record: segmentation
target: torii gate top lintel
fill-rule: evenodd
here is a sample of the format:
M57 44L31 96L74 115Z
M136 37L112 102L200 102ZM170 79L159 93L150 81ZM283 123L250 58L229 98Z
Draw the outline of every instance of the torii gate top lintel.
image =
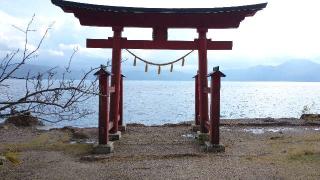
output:
M112 27L114 34L114 36L107 39L87 39L87 48L113 48L113 38L119 38L122 49L160 49L183 50L196 50L200 47L198 41L205 38L207 42L206 49L209 50L231 50L233 45L231 41L212 41L206 38L207 29L214 29L237 28L245 17L252 16L258 11L266 7L267 3L233 7L207 8L147 8L125 7L98 5L75 2L60 0L51 0L53 4L62 8L62 10L68 13L73 13L79 20L81 25L87 26ZM120 37L124 27L128 27L153 28L153 41L134 40L130 40ZM200 38L193 41L167 41L168 37L168 28L196 28Z
M125 27L144 27L155 28L153 27L164 28L213 28L237 28L242 20L246 17L255 15L254 14L258 11L266 7L267 3L256 4L252 5L229 7L207 8L151 8L129 7L111 6L90 4L59 0L51 0L53 4L62 8L65 12L72 13L79 19L81 25L90 26L112 27L116 26Z

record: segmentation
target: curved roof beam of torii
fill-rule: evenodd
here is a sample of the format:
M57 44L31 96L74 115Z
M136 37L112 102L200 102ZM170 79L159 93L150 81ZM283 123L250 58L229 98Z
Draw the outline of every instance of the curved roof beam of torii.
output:
M183 28L209 28L213 29L236 28L239 26L241 21L246 17L253 16L258 11L263 9L268 5L266 3L251 5L231 7L207 8L150 8L128 7L124 7L100 5L82 3L60 0L51 0L53 4L62 8L65 12L72 13L79 19L81 25L90 26L112 27L116 26L125 27L144 27Z

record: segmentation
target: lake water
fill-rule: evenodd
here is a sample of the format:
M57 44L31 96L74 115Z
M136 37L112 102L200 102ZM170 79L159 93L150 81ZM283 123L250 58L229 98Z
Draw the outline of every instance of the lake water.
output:
M290 117L300 117L303 107L307 105L311 112L316 112L320 113L320 83L308 82L235 82L223 81L221 91L221 114L222 118L230 119L239 118L258 118L271 117L275 118ZM148 125L158 125L168 123L177 123L194 119L194 81L130 81L128 80L124 82L124 117L125 123L142 123ZM67 121L52 125L48 124L47 125L56 127L67 126L90 127L96 127L98 122L98 117L96 113L83 119L75 121ZM87 107L97 112L98 106L98 98L94 98L82 105ZM22 87L20 88L11 89L13 94L18 94Z

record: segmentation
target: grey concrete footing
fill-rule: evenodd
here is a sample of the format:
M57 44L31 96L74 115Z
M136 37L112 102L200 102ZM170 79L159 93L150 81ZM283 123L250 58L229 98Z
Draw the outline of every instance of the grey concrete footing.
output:
M113 142L108 142L108 144L95 144L93 148L93 154L108 154L113 152L114 150Z
M192 124L191 126L191 130L192 132L196 132L200 131L200 125L198 125Z
M127 130L127 126L125 125L121 125L123 126L119 126L119 131L124 132Z
M204 147L204 151L207 152L216 153L225 152L225 147L223 145L219 144L212 144L211 142L207 141L206 140Z
M202 133L199 131L198 130L196 137L196 138L201 145L204 145L206 141L209 141L209 134L207 133Z
M120 140L121 136L121 131L117 131L119 132L113 134L109 134L109 140L111 141L115 141Z

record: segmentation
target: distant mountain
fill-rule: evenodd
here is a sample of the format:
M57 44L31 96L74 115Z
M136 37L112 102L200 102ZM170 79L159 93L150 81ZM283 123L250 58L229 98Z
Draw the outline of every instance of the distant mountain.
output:
M263 66L261 65L248 68L241 69L237 69L221 70L228 76L222 80L235 81L290 81L313 82L320 82L320 64L311 61L305 60L291 60L277 66ZM168 81L166 80L181 81L192 81L194 74L190 72L175 72L177 71L170 72L166 70L162 71L159 76L156 71L152 71L145 73L144 71L128 70L124 70L123 72L127 80L161 80ZM30 75L35 75L40 72L43 72L51 68L50 67L37 65L25 64L19 70L15 72L14 76L19 77L25 77L29 71ZM66 78L78 79L83 76L84 72L79 70L73 70ZM54 70L57 74L55 78L58 79L62 77L62 73L64 72L64 68L59 68L59 67ZM90 75L88 78L96 78Z
M165 81L169 80L184 81L192 80L193 75L191 73L175 72L162 71L160 75L158 75L156 71L152 71L146 72L138 70L136 72L135 70L131 71L127 70L123 72L126 77L126 80L161 80ZM37 65L29 64L25 64L19 68L12 76L20 78L25 77L29 74L29 76L33 76L38 74L39 73L44 72L50 69L52 67L46 66ZM75 79L79 79L83 76L85 72L80 70L72 69L70 74L67 74L67 78ZM58 67L53 70L56 74L55 79L60 79L62 76L63 72L65 72L65 68ZM88 79L94 79L95 77L93 74L88 76ZM1 74L1 69L0 72Z
M316 82L320 81L320 64L311 61L305 60L291 60L277 66L256 66L244 69L232 69L223 71L227 76L224 80L237 81L293 81L312 82Z
M263 66L261 65L248 68L241 69L237 69L221 70L228 76L223 80L236 81L294 81L311 82L315 82L320 81L320 64L311 61L305 60L291 60L277 66ZM128 72L124 72L128 80L187 80L185 81L191 80L194 75L193 73L173 72L171 73L166 71L162 72L160 76L155 72L151 72L147 73L139 71L130 71Z

